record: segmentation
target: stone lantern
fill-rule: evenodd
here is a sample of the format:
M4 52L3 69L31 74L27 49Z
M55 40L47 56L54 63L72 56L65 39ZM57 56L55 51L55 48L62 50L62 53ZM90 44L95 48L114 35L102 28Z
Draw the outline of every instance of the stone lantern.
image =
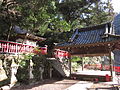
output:
M39 68L40 74L40 79L43 80L43 76L44 68L43 64L41 63Z
M33 70L33 63L31 59L30 62L29 75L30 77L28 78L33 79L34 77L32 72Z
M11 70L11 83L10 81L11 88L14 84L15 86L15 84L17 81L16 75L18 67L18 66L14 61L14 59L12 59Z

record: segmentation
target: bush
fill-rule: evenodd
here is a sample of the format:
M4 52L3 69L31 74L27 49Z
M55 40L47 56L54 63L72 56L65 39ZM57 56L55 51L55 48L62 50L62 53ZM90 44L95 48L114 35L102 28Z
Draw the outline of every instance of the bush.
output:
M16 74L18 81L19 82L27 84L29 83L29 60L22 60L20 63L20 65L17 71L17 76Z

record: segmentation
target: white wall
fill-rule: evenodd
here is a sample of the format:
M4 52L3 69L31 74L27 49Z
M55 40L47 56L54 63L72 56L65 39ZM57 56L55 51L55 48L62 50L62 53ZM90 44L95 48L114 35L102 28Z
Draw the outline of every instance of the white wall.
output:
M20 39L20 38L16 40L17 41L15 42L22 43L23 42L23 43L29 45L36 46L36 41L28 40L29 39L25 40L24 40L24 43L23 41L23 40L24 39Z

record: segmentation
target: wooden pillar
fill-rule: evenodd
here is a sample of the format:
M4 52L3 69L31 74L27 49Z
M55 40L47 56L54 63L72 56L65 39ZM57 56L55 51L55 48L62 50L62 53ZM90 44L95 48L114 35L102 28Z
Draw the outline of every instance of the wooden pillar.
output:
M82 72L84 69L84 62L82 57L81 56L82 62Z
M111 80L113 80L113 64L111 56L111 49L110 47L109 53L110 65L110 70L111 76Z
M69 64L70 74L70 77L72 72L71 69L71 65L72 67L71 62L71 57L69 60Z

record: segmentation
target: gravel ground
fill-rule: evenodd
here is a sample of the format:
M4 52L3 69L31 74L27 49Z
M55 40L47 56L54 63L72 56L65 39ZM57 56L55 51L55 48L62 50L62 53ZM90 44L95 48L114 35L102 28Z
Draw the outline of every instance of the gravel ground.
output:
M63 90L78 82L78 80L73 80L65 79L61 80L49 79L50 80L45 80L41 82L35 83L37 84L27 85L21 85L17 87L12 88L11 90Z

